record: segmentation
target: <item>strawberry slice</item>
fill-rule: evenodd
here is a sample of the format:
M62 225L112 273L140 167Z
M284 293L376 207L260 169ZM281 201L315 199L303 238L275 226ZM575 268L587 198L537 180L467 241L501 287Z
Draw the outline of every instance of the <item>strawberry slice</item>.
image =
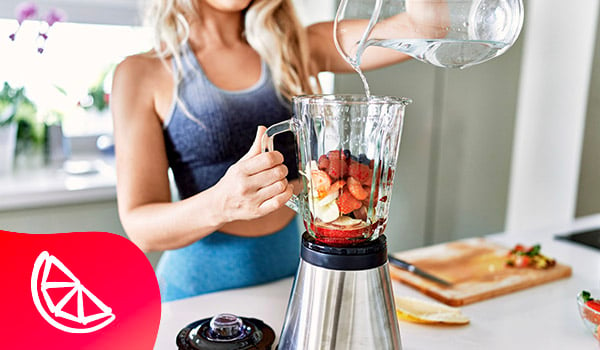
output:
M346 181L342 180L338 180L332 184L331 185L328 192L330 194L334 192L338 192L339 191L346 185Z
M353 196L358 200L360 201L364 200L368 197L369 193L368 191L364 189L360 182L358 180L351 176L350 175L347 179L347 185L348 189Z
M348 214L355 210L360 208L362 206L362 202L356 199L347 188L344 188L342 192L337 201L339 209L342 214Z

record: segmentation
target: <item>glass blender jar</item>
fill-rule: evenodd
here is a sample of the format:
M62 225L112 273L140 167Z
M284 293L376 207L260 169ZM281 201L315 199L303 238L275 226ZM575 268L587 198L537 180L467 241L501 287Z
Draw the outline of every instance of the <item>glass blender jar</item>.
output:
M295 134L302 185L302 193L291 198L287 204L301 215L307 232L318 242L336 246L346 246L377 239L386 226L404 116L405 106L411 103L410 99L385 96L345 95L306 95L293 98L293 118L268 127L263 140L263 149L273 150L273 136L289 130Z

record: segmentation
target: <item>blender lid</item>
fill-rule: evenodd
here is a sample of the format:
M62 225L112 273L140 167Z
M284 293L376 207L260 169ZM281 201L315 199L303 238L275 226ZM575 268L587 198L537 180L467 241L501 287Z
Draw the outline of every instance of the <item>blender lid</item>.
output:
M210 318L206 318L192 323L182 329L177 336L176 341L179 350L244 350L248 349L265 350L270 349L275 339L274 331L266 324L260 320L253 318L239 317L232 314L223 313Z

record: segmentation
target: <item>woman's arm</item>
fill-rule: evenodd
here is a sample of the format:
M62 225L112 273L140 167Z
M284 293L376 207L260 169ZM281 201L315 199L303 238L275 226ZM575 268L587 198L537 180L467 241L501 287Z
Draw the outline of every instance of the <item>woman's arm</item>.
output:
M187 199L172 203L167 172L168 168L162 125L155 108L156 86L161 86L156 77L160 69L165 69L157 59L136 56L125 59L115 70L111 106L113 114L116 151L118 204L121 221L129 237L143 250L147 251L179 248L188 245L217 230L233 226L230 233L252 236L267 234L285 225L294 215L286 208L282 208L291 195L292 190L285 178L288 169L282 164L283 156L278 152L261 153L260 138L265 128L259 129L255 143L247 154L238 162L228 169L227 173L215 186ZM260 225L251 221L264 216L272 217L281 212L288 215L278 215L280 221L288 219L285 223L276 220L269 225ZM237 231L234 222L247 221L247 225Z
M381 21L375 26L370 38L442 38L446 35L449 22L449 14L446 0L406 0L406 11ZM307 29L309 44L311 51L311 56L319 72L326 71L337 73L354 72L353 68L342 57L336 48L333 39L333 22L324 22L311 25ZM404 61L412 57L397 51L369 45L361 57L361 70L366 71L383 67ZM342 20L338 25L338 32L343 33L338 36L340 46L348 53L354 54L356 50L356 44L361 38L368 24L368 20L356 20Z

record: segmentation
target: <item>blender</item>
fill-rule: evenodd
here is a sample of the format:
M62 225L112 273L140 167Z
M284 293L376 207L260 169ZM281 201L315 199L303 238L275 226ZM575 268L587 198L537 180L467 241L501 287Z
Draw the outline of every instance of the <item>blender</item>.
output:
M301 193L291 198L287 204L301 215L306 231L302 237L301 258L289 301L278 349L402 349L387 261L386 238L383 234L387 221L405 108L411 101L405 98L357 95L308 95L293 97L293 118L268 127L263 139L263 149L273 150L273 137L279 133L290 131L294 133L297 147L302 186Z

